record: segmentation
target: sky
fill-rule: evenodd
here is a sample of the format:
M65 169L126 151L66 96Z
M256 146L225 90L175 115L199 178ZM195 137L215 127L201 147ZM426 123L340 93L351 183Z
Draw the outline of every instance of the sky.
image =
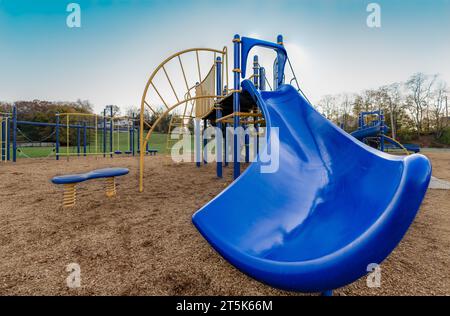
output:
M205 47L220 49L226 45L231 52L233 34L275 41L278 34L282 34L290 58L303 91L315 104L324 94L350 93L408 79L413 73L420 72L431 74L437 73L450 84L450 0L397 0L375 1L351 0L231 0L224 1L204 0L149 0L145 1L57 0L0 0L0 101L33 100L66 101L89 100L98 113L108 104L116 104L124 109L138 106L147 80L154 68L169 55L186 48ZM81 10L81 28L69 28L66 23L67 5L72 2L79 3ZM381 28L367 27L367 4L377 2L381 9ZM274 53L256 50L266 68L271 69Z

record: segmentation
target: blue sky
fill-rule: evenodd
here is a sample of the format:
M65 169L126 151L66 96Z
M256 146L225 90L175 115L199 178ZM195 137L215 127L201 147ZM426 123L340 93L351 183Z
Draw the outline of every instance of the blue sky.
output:
M8 101L37 99L74 101L79 98L91 100L98 112L107 104L116 104L124 108L139 104L143 88L150 73L165 57L182 49L193 47L231 48L231 38L236 33L245 36L257 36L267 40L275 40L277 34L283 33L290 57L305 93L315 102L326 93L355 92L392 82L406 80L413 72L439 73L450 85L450 0L400 0L378 1L382 10L382 27L378 29L368 28L366 6L372 1L352 0L330 1L237 0L220 1L204 0L118 1L0 0L0 100ZM66 23L66 7L71 1L81 5L81 28L67 28ZM271 55L262 54L269 68Z

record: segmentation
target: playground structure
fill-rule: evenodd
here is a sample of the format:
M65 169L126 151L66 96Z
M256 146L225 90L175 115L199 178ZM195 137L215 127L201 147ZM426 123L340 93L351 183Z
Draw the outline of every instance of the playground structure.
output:
M114 116L111 106L104 109L103 115L88 113L56 113L55 122L43 122L19 120L17 108L14 104L11 113L0 113L0 127L1 161L17 161L18 156L29 158L24 148L45 146L48 150L47 157L54 156L57 161L62 157L85 156L91 155L104 157L124 154L133 156L140 151L138 140L140 131L135 117L119 116ZM24 128L49 128L49 132L44 138L37 140L29 138ZM148 150L148 143L144 153L154 154L155 150Z
M201 121L204 129L209 124L223 130L223 124L232 125L234 129L232 155L234 182L192 216L193 223L211 246L238 269L262 282L280 289L331 294L333 289L349 284L367 273L369 265L381 263L399 243L416 215L425 193L431 176L431 166L426 157L417 154L404 157L387 155L362 144L330 122L316 111L301 91L295 74L290 83L296 82L297 88L285 83L285 67L287 63L292 69L281 35L275 43L235 35L234 41L233 89L229 89L228 80L227 50L203 49L190 49L172 55L157 67L148 80L142 97L140 119L141 131L145 125L150 129L147 135L140 134L141 147L146 145L161 118L181 105L195 106L192 117L181 111L178 122L185 129L191 119L199 126ZM266 138L270 139L273 127L279 128L279 168L271 173L261 173L262 163L259 156L240 176L240 159L241 147L236 130L249 124L266 126ZM246 79L246 68L250 50L257 46L274 50L277 55L274 65L273 91L265 91L264 69L254 56L254 71L251 77ZM188 53L194 53L197 59L198 79L196 83L189 85L181 58ZM169 62L178 61L181 75L185 83L185 94L177 94L175 87L179 85L171 80L167 70ZM150 100L150 87L166 108L152 125L145 120L147 110L156 111ZM154 80L160 73L166 80L176 99L169 103L157 88ZM216 150L217 160L217 176L222 177L222 168L228 164L226 150L219 143ZM204 77L200 71L199 52L209 52L213 54ZM139 191L143 192L144 160L141 152ZM370 127L379 131L384 128L381 112L380 122ZM196 156L201 151L200 142L196 142Z
M359 113L358 122L358 129L350 134L368 145L381 151L388 151L394 149L400 149L407 155L411 153L416 153L420 152L419 146L412 144L402 144L396 140L386 135L388 128L385 124L384 115L384 111L380 110L374 111L367 111Z
M113 138L112 143L116 146L113 152L117 155L124 154L128 155L133 154L134 140L134 131L135 133L134 124L134 119L132 120L125 116L120 117L114 117L112 120L112 126L113 132L112 134ZM127 136L126 141L127 145L126 146L127 150L123 151L121 146L120 139L121 139L120 134L121 132L125 132Z
M10 160L10 150L9 152L10 144L10 139L9 134L10 126L9 128L11 114L9 113L4 113L0 112L0 162L5 162L9 160Z
M76 184L83 182L90 180L104 178L106 179L106 197L112 197L116 196L116 184L115 179L116 177L125 175L129 173L129 170L125 168L106 168L104 169L100 169L85 173L81 174L76 174L59 176L53 177L52 181L54 184L63 185L64 187L63 203L63 207L71 207L75 206L76 202Z
M153 132L155 128L166 115L172 114L168 137L172 134L173 128L177 127L180 134L187 130L189 126L194 125L195 153L195 159L200 168L201 155L204 151L206 140L201 141L201 134L207 126L216 126L226 136L225 130L229 127L253 127L259 135L259 127L265 125L264 118L259 108L243 94L241 103L238 74L240 65L239 56L240 52L234 47L234 89L229 88L228 50L225 46L223 49L199 48L188 49L174 54L165 59L151 74L147 82L141 99L140 122L140 129L148 128L147 134L140 134L140 146L147 146ZM233 161L234 179L240 175L240 162L241 148L234 147L228 150L226 146L226 141L221 145L218 139L216 145L217 176L221 178L223 165L228 166L229 162ZM262 91L266 90L266 85L272 88L266 76L266 68L260 65L258 55L253 58L253 72L247 77ZM286 61L275 62L273 71L274 77L273 88L275 89L284 82L285 76L281 69ZM144 191L144 154L141 152L140 161L139 192ZM188 76L183 60L189 59L189 55L193 56L195 71L191 71L192 77ZM243 146L245 147L245 162L249 162L249 138L245 137ZM154 114L160 113L156 121L151 124L147 121L146 116L147 111ZM291 82L296 82L299 91L301 91L290 61L287 59L293 76ZM172 92L172 96L163 96L159 84ZM200 61L200 53L207 55L206 64ZM253 44L249 39L250 46L244 53L246 58ZM182 83L172 81L174 72ZM283 39L281 35L277 38L278 45L282 45ZM157 103L163 103L162 111L158 112ZM238 143L238 138L235 134L233 143ZM272 47L272 43L264 42L267 47ZM256 154L260 147L256 143ZM237 43L241 40L237 38L233 41ZM172 71L172 76L169 75L169 67ZM242 66L245 74L246 64ZM167 147L171 145L168 138ZM156 82L158 78L162 80Z

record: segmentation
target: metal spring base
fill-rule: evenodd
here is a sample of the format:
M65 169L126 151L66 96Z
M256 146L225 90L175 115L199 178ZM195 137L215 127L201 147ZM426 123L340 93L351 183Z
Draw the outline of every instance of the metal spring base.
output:
M115 177L111 177L106 179L106 196L109 197L114 197L116 194L116 190Z
M63 204L63 207L72 207L75 205L76 201L76 185L74 184L64 184Z

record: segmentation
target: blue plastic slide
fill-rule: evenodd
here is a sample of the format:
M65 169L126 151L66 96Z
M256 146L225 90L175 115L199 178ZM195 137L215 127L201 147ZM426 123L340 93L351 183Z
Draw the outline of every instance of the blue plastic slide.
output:
M243 92L250 93L264 113L268 135L274 127L279 127L280 149L278 172L261 174L261 162L253 162L243 174L220 194L193 215L193 222L200 232L217 251L232 264L245 273L262 282L281 289L309 292L320 292L334 289L350 283L367 273L367 266L372 263L381 263L397 245L414 219L427 189L431 173L431 166L427 158L421 155L413 155L402 157L386 154L363 144L331 123L314 109L292 86L284 85L274 92L258 92L252 83L246 80L242 85Z
M364 138L376 136L380 135L381 131L382 133L382 128L380 123L379 123L372 126L366 128L354 130L351 134L352 136L359 140L363 140Z

